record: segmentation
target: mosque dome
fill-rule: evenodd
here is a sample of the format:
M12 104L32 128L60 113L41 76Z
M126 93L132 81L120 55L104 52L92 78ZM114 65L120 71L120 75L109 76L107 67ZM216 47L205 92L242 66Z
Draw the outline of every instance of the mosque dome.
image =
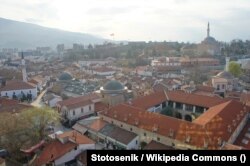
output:
M112 81L108 81L103 87L103 90L110 91L115 91L124 90L124 86L118 81L114 80L110 80Z
M203 42L203 43L210 44L217 43L217 41L215 40L216 39L210 36L209 36L205 38Z
M59 80L64 80L64 81L68 80L72 80L73 78L71 74L67 72L63 72L59 77Z

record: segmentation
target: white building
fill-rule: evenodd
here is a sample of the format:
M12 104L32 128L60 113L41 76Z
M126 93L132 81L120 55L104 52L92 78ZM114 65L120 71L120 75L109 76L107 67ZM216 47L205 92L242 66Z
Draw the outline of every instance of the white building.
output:
M95 149L95 142L83 135L82 135L76 131L69 131L62 134L57 135L56 140L53 141L48 144L46 144L42 152L35 161L35 165L44 166L48 164L51 164L57 166L63 166L75 160L78 155L83 151L90 149Z
M72 128L76 130L82 134L88 135L88 137L94 140L104 147L106 149L128 149L126 150L133 149L139 149L139 136L131 131L127 131L123 129L123 125L117 126L116 126L111 123L104 121L98 117L92 117L77 122Z
M48 94L48 95L44 97L44 100L47 105L52 108L56 107L58 102L62 101L62 97L54 94Z
M151 61L151 66L159 66L157 67L161 66L163 67L170 66L181 66L180 57L160 57L162 58L155 59Z
M13 81L8 81L5 86L1 87L0 90L0 95L3 97L7 97L11 99L15 98L17 99L21 99L24 94L26 96L31 94L32 100L34 100L37 96L37 87L29 83L21 81L15 80L11 80Z
M100 102L101 100L101 98L95 94L91 94L87 95L78 97L70 98L69 99L58 102L57 105L59 111L64 120L68 121L70 125L75 121L79 119L85 118L95 114L95 103Z

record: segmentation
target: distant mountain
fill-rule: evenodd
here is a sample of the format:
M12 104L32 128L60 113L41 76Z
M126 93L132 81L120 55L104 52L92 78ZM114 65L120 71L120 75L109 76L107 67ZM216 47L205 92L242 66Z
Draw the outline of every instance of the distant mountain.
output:
M44 27L38 25L27 23L12 20L1 18L0 19L0 48L33 48L39 46L50 46L54 47L58 44L72 45L74 43L79 43L84 44L95 43L99 44L104 42L106 40L105 39L92 35L83 33L79 33L66 31L50 28Z

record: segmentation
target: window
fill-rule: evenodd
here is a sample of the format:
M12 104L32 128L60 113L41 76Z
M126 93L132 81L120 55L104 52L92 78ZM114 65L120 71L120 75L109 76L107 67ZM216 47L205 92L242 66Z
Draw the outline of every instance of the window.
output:
M146 133L144 133L144 136L146 136Z
M217 86L217 90L220 90L220 86L218 84Z
M157 141L160 141L160 139L161 138L157 137Z
M6 96L8 96L8 93L6 91Z
M225 89L225 85L223 83L222 85L222 89Z
M75 114L75 110L73 110L73 117Z
M186 111L193 111L193 106L192 105L186 104Z
M81 113L83 113L83 108L81 108Z
M113 121L111 121L111 124L113 124Z
M89 107L89 110L91 110L91 104Z
M123 127L122 123L120 126Z
M133 131L132 127L131 129L130 127L130 131Z
M136 139L136 144L138 144L138 141Z

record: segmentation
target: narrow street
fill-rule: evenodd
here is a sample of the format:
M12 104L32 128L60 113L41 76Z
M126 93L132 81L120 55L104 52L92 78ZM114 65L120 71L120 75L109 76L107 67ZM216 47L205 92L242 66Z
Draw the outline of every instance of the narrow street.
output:
M37 107L42 107L43 105L41 101L42 98L47 91L47 89L46 89L42 91L36 99L37 100L34 100L31 104L32 106Z

